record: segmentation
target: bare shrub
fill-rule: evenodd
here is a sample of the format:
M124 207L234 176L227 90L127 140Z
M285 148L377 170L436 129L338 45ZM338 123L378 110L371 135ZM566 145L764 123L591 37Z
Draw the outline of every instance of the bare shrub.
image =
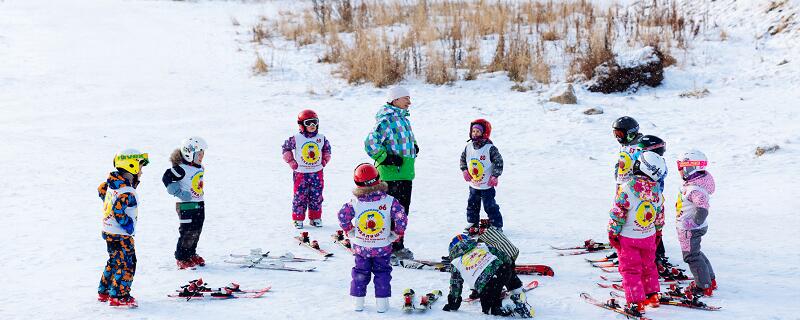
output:
M425 77L426 82L437 85L449 84L455 81L455 75L446 58L447 54L443 52L434 52L428 56L428 63L426 68Z
M263 43L263 40L271 38L272 36L268 27L262 23L259 23L251 28L252 37L251 41L259 44Z
M259 75L267 74L269 70L267 63L265 62L259 53L256 53L256 60L253 66L252 65L252 70L254 74Z
M253 28L253 41L257 43L268 38L271 29L300 46L318 43L324 50L319 62L341 64L340 73L352 82L373 82L382 85L409 75L419 76L434 83L446 83L465 68L464 80L476 79L480 72L506 71L512 81L525 82L532 78L537 82L546 84L556 81L589 79L596 67L613 58L614 48L656 46L664 55L664 64L668 66L676 62L670 53L671 48L685 49L704 27L707 19L689 19L679 3L683 0L656 0L636 1L626 6L616 4L603 8L588 0L544 1L426 0L384 1L374 0L312 0L307 9L296 13L282 11L270 29L261 25ZM485 66L481 62L481 42L490 50L491 62ZM782 20L768 31L776 33L787 28ZM376 36L382 30L391 35L392 40ZM566 74L553 75L551 67L565 70ZM378 72L376 76L367 76L367 69ZM724 41L728 35L722 31L719 38ZM380 67L374 61L385 61ZM257 30L268 34L257 34Z
M341 71L348 83L355 83L370 82L374 84L378 87L384 87L399 82L402 78L406 71L406 65L403 53L398 46L392 44L384 34L379 38L370 32L360 30L355 33L355 42L354 46L345 48L342 57Z

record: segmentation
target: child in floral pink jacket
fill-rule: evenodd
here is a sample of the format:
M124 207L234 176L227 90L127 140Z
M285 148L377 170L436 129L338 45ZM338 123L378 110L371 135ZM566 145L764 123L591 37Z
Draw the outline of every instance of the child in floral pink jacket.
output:
M645 311L645 306L658 307L660 289L655 261L656 248L659 241L664 223L663 197L659 181L666 172L666 163L662 157L652 151L645 151L638 157L633 166L633 179L621 184L610 213L609 232L609 240L612 246L617 249L619 260L619 270L622 276L627 304L625 308L627 312L640 317Z
M684 182L680 190L676 204L676 217L678 238L680 243L683 259L688 265L695 279L687 289L687 293L700 296L705 295L710 296L716 288L715 274L709 261L700 249L701 238L705 235L708 229L707 221L710 197L715 192L715 182L710 173L706 171L707 161L706 155L697 150L691 150L683 155L677 163L679 172Z

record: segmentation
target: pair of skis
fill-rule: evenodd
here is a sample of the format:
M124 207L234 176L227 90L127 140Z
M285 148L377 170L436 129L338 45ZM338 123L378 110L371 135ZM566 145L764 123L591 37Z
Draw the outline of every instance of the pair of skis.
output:
M691 299L684 297L681 298L664 295L661 295L659 300L660 304L686 308L702 310L711 311L718 311L722 309L722 307L708 305L696 298L695 299ZM624 299L624 295L616 292L611 291L610 295L615 298L619 298Z
M432 308L432 305L442 296L442 292L439 290L434 290L426 294L421 297L419 303L416 302L415 297L415 293L413 289L408 288L403 291L403 303L402 311L409 313L413 311L424 312Z
M527 292L537 288L539 284L539 282L535 280L534 280L522 287L522 292ZM480 299L479 297L473 297L471 296L466 299L463 300L464 302L471 303L481 300ZM501 294L501 299L504 299L510 295L509 291L505 290L503 290Z
M679 286L677 290L672 288L668 291L661 293L660 302L661 304L696 309L711 311L717 311L721 309L721 307L713 306L708 305L696 298L691 299L685 296ZM599 287L613 289L619 291L624 292L624 287L619 284L606 285L598 283ZM615 298L624 298L624 296L616 291L612 291L610 295Z
M322 249L321 248L317 240L313 240L309 238L309 233L304 231L298 236L294 237L295 240L297 240L299 245L305 246L311 249L316 253L321 255L326 258L333 256L333 253L330 253Z
M437 271L444 272L450 272L452 265L449 260L443 259L442 261L438 261L414 259L402 259L398 261L398 265L404 268L412 269ZM554 272L552 268L546 265L528 264L517 264L515 267L515 272L519 275L529 275L554 276Z
M589 240L585 240L583 245L568 247L558 247L551 245L551 248L555 250L565 251L568 250L579 250L581 251L562 252L557 255L562 256L581 255L591 253L598 252L611 249L610 244L606 243L596 242L591 239L587 239Z
M344 234L344 231L340 229L335 232L337 233L332 234L331 237L334 243L338 244L344 248L346 250L352 254L355 254L355 252L350 241L350 239L346 238Z
M252 249L249 255L231 254L230 255L234 260L229 259L223 260L228 263L241 265L242 268L250 268L274 270L292 271L299 272L309 272L314 271L317 267L301 267L287 266L286 263L320 261L326 261L324 260L295 257L293 254L289 253L279 256L270 256L269 252L261 253L261 249Z
M588 303L596 306L602 308L624 315L629 319L646 320L650 319L643 316L637 315L632 314L625 310L625 308L618 303L615 298L611 298L606 302L602 302L594 298L587 292L583 292L579 295L584 301Z
M237 283L232 283L225 287L217 288L209 288L202 278L188 282L188 284L183 286L174 293L166 295L171 298L185 299L185 301L196 300L220 300L242 298L260 298L270 290L271 286L259 289L241 289Z
M685 280L676 280L666 279L660 278L659 281L662 284L669 284L682 283L685 281L689 281L694 279L690 278ZM611 277L603 275L600 275L600 278L606 281L613 282L622 282L622 277Z

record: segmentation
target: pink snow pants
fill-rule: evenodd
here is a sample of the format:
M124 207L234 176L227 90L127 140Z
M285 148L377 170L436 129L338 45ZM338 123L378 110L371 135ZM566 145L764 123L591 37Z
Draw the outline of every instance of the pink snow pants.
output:
M655 264L656 244L655 235L641 239L631 238L620 236L620 247L618 251L619 261L619 270L623 278L623 285L627 302L634 303L643 302L646 298L646 294L652 293L660 291L657 268Z

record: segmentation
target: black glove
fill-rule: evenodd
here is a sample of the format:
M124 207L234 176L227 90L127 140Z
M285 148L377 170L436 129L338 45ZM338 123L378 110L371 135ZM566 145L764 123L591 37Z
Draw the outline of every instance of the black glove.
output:
M400 156L393 154L389 154L380 165L386 166L388 165L401 167L403 163L403 158Z
M443 311L457 311L460 307L462 301L462 297L455 297L448 295L448 303L443 307Z
M479 294L477 290L472 289L470 294L469 297L471 299L477 299L479 298Z
M417 144L415 142L414 146L415 150L415 154L419 154L419 150L420 150Z

